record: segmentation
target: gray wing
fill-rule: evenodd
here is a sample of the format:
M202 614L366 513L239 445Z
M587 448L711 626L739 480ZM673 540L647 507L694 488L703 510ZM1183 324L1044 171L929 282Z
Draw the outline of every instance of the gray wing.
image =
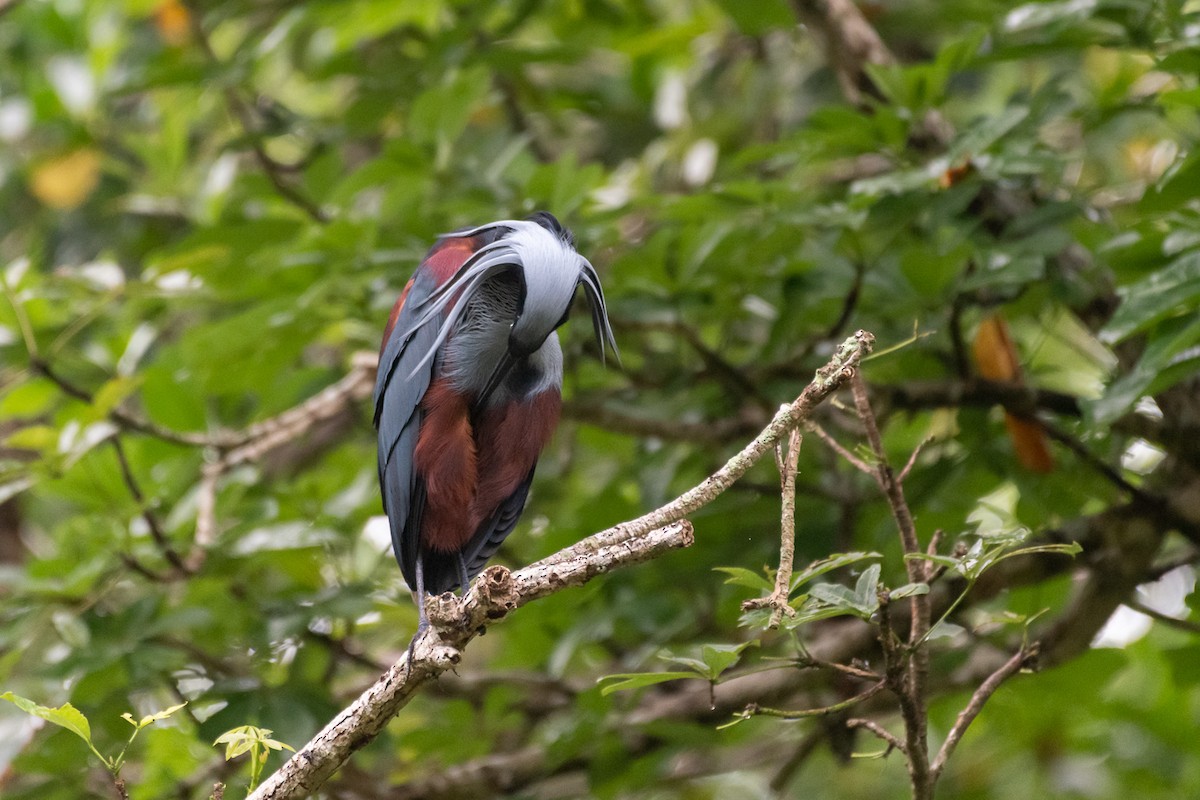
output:
M374 395L375 409L374 422L378 432L378 471L384 509L389 519L394 553L407 583L415 590L415 569L421 518L424 506L424 485L414 471L413 458L423 414L420 405L440 359L433 358L418 367L436 341L440 319L431 319L417 329L413 329L420 316L417 310L436 288L432 274L418 270L382 350Z

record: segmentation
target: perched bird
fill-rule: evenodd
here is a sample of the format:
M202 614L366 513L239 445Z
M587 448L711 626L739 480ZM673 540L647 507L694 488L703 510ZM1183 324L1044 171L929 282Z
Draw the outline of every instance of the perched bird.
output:
M606 345L616 349L598 276L590 263L576 251L574 237L550 213L538 212L528 219L499 221L441 236L414 273L396 303L384 333L374 396L379 478L395 554L407 583L413 589L424 629L424 596L467 587L515 526L524 507L538 457L556 427L561 411L562 355L556 331L566 320L577 288L583 286L602 358Z

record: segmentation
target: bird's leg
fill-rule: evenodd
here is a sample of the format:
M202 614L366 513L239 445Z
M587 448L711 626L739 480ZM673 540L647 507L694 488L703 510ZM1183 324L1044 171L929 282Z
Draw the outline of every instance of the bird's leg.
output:
M467 594L470 584L470 580L464 558L460 550L456 555L459 572L461 592L461 596L465 598Z
M411 671L414 663L415 645L418 639L422 637L425 632L430 626L426 613L424 602L425 596L423 565L423 549L419 545L415 563L416 592L415 597L418 610L418 626L410 642L408 649L408 671Z

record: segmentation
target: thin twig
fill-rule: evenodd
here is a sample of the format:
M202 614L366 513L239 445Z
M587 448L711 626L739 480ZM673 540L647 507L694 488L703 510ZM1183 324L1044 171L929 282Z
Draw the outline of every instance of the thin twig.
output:
M917 594L910 598L911 614L909 640L911 650L904 659L895 647L890 650L885 643L885 653L888 657L888 674L901 705L905 723L907 742L906 752L915 800L923 800L932 796L933 783L928 772L927 703L928 649L921 645L930 627L931 613L928 594ZM914 521L902 489L887 459L878 425L870 403L865 384L857 374L850 382L856 410L877 463L874 476L886 498L898 527L905 556L921 552ZM905 562L910 582L923 582L928 572L920 559L907 558ZM893 635L890 626L882 625L881 640L891 641ZM885 616L888 603L881 597L881 616ZM899 670L904 671L904 680L899 680Z
M740 715L746 718L753 716L768 716L790 720L824 716L848 709L872 697L887 687L887 680L880 680L864 691L852 697L834 704L822 707L810 709L792 710L778 709L760 706L756 704L749 704Z
M988 700L1004 681L1016 673L1031 659L1036 657L1038 648L1036 643L1029 646L1023 645L1008 661L993 673L977 688L968 704L959 714L954 724L929 768L931 782L935 782L940 776L948 760L960 741L966 730L978 715Z
M179 432L158 425L118 407L108 411L108 418L115 424L124 429L151 436L171 443L190 446L219 446L228 443L227 438L221 434ZM55 384L65 394L89 405L94 402L93 394L73 383L62 376L45 360L35 355L30 355L30 364L32 369Z
M901 488L887 459L880 432L869 399L865 384L860 375L855 375L850 382L857 413L864 427L865 436L877 462L870 472L884 493L898 526L905 554L919 553L920 549L914 522ZM916 581L920 579L915 563L910 559L907 563L910 580Z
M781 473L782 495L780 561L776 576L774 590L766 598L754 598L743 603L743 609L763 608L768 607L773 610L767 628L777 629L784 615L795 616L796 612L789 603L791 576L792 578L795 543L795 489L798 458L802 437L797 427L790 432L785 456L777 461Z
M908 460L897 477L897 482L902 484L909 474L916 462L919 455L924 447L934 440L931 438L926 438L914 448Z
M869 353L875 337L862 330L841 345L829 363L820 370L795 402L780 412L755 440L711 477L656 511L596 534L540 562L513 573L501 567L490 567L473 584L464 599L448 594L424 601L431 626L384 675L262 784L247 800L282 800L312 795L356 750L372 740L427 680L455 666L461 658L460 650L492 624L523 605L587 581L610 570L656 558L673 549L690 545L695 538L691 525L681 518L715 499L774 446L777 441L808 417L819 403L856 374L863 357Z
M1047 389L994 381L976 377L958 379L923 381L914 380L896 384L872 385L885 408L909 411L963 406L986 407L1001 405L1005 410L1018 415L1033 415L1042 410L1066 417L1080 418L1082 413L1078 398L1072 395Z
M899 705L905 729L905 745L903 749L912 787L914 800L927 800L932 797L932 784L929 777L928 749L926 729L925 704L914 698L910 676L911 666L905 650L893 630L890 614L890 602L886 591L881 591L879 598L879 624L877 628L877 637L883 651L887 682Z
M818 424L810 421L805 427L829 446L832 450L857 469L866 474L874 476L875 468L868 464L846 448Z
M330 221L330 216L325 210L287 182L283 175L289 168L274 160L266 151L262 136L253 111L234 86L225 86L224 91L226 101L233 115L239 122L257 162L278 194L303 212L314 221L322 224ZM215 52L201 23L199 9L192 6L189 16L195 38L206 58L215 66L223 66Z
M810 668L832 670L857 678L875 681L880 680L884 677L875 672L850 665L816 659L805 655L797 660L797 665L802 668Z
M321 421L330 419L371 394L378 358L372 353L355 353L350 370L344 377L297 405L271 418L228 434L227 440L239 444L223 452L204 465L197 495L196 529L192 548L184 562L193 572L202 565L209 547L215 542L217 534L216 497L221 477L234 467L260 459L276 448L296 440Z
M896 749L907 756L907 751L905 743L873 720L862 718L851 718L846 721L846 726L850 728L861 728L867 730L877 737L885 742L889 745L889 749Z
M1039 420L1039 424L1051 439L1068 448L1088 466L1119 489L1125 492L1135 501L1145 507L1159 510L1169 525L1178 527L1183 535L1194 540L1200 540L1200 526L1188 516L1180 513L1162 497L1131 482L1122 475L1119 469L1109 464L1093 453L1084 443L1065 431L1049 423Z
M706 372L714 376L726 389L729 396L739 402L749 399L761 410L768 412L774 407L774 401L763 393L758 382L751 377L744 368L735 365L707 344L695 327L677 319L667 320L646 320L622 318L614 321L614 327L626 330L649 331L664 331L684 341L703 361Z
M1131 599L1125 603L1128 607L1157 621L1174 628L1194 634L1200 634L1200 623L1171 616L1155 609L1137 600Z
M117 458L123 479L131 495L139 507L140 515L147 526L156 545L164 557L179 574L186 574L190 572L177 551L170 544L157 518L150 509L145 497L133 473L119 437L115 436L110 440Z
M862 359L871 352L875 337L867 331L859 331L840 345L828 363L818 371L813 379L793 403L781 409L757 437L709 478L655 511L633 520L618 524L550 558L567 559L585 555L591 548L616 544L681 519L710 502L734 484L790 430L808 419L815 407L848 381L856 374Z
M153 582L158 583L166 583L173 577L169 575L160 575L140 562L136 557L128 553L121 553L117 555L121 561L127 568Z

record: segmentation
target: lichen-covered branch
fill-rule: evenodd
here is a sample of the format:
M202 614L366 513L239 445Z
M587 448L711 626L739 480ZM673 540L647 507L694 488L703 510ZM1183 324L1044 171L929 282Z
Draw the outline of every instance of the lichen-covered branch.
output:
M589 554L549 564L545 560L513 572L501 566L490 567L475 581L464 599L448 593L427 600L426 609L433 627L413 644L411 665L407 652L356 700L336 717L251 795L249 800L279 800L306 797L318 789L351 754L372 740L427 680L455 666L461 659L461 649L486 628L527 603L572 586L582 585L599 574L659 557L670 550L690 546L695 538L689 522L681 521L656 530L638 539L597 548Z
M411 664L408 652L252 794L248 800L282 800L307 796L316 790L358 749L373 739L427 680L453 667L461 659L461 649L483 630L517 608L614 569L653 559L675 548L690 546L694 538L692 526L682 518L721 494L812 412L816 405L855 375L863 358L869 353L875 337L861 330L840 346L829 363L820 370L794 403L784 407L761 434L714 475L659 510L594 535L539 562L511 573L501 566L486 569L462 599L448 593L426 600L426 611L432 626L411 648Z
M874 336L867 331L859 331L839 346L830 361L818 371L813 379L794 402L783 407L759 435L709 478L660 508L636 519L616 525L562 552L562 557L571 557L584 553L591 547L610 544L634 537L682 518L707 504L724 492L775 446L778 441L808 417L819 403L844 385L856 374L863 358L870 353L874 343Z
M783 615L794 616L796 612L789 603L790 585L793 568L795 545L795 506L796 478L799 452L802 439L799 429L793 429L789 436L786 453L782 453L782 447L778 447L777 454L781 475L781 526L780 563L776 574L774 590L766 597L749 599L743 603L743 609L771 608L772 612L767 627L774 630L780 625Z

